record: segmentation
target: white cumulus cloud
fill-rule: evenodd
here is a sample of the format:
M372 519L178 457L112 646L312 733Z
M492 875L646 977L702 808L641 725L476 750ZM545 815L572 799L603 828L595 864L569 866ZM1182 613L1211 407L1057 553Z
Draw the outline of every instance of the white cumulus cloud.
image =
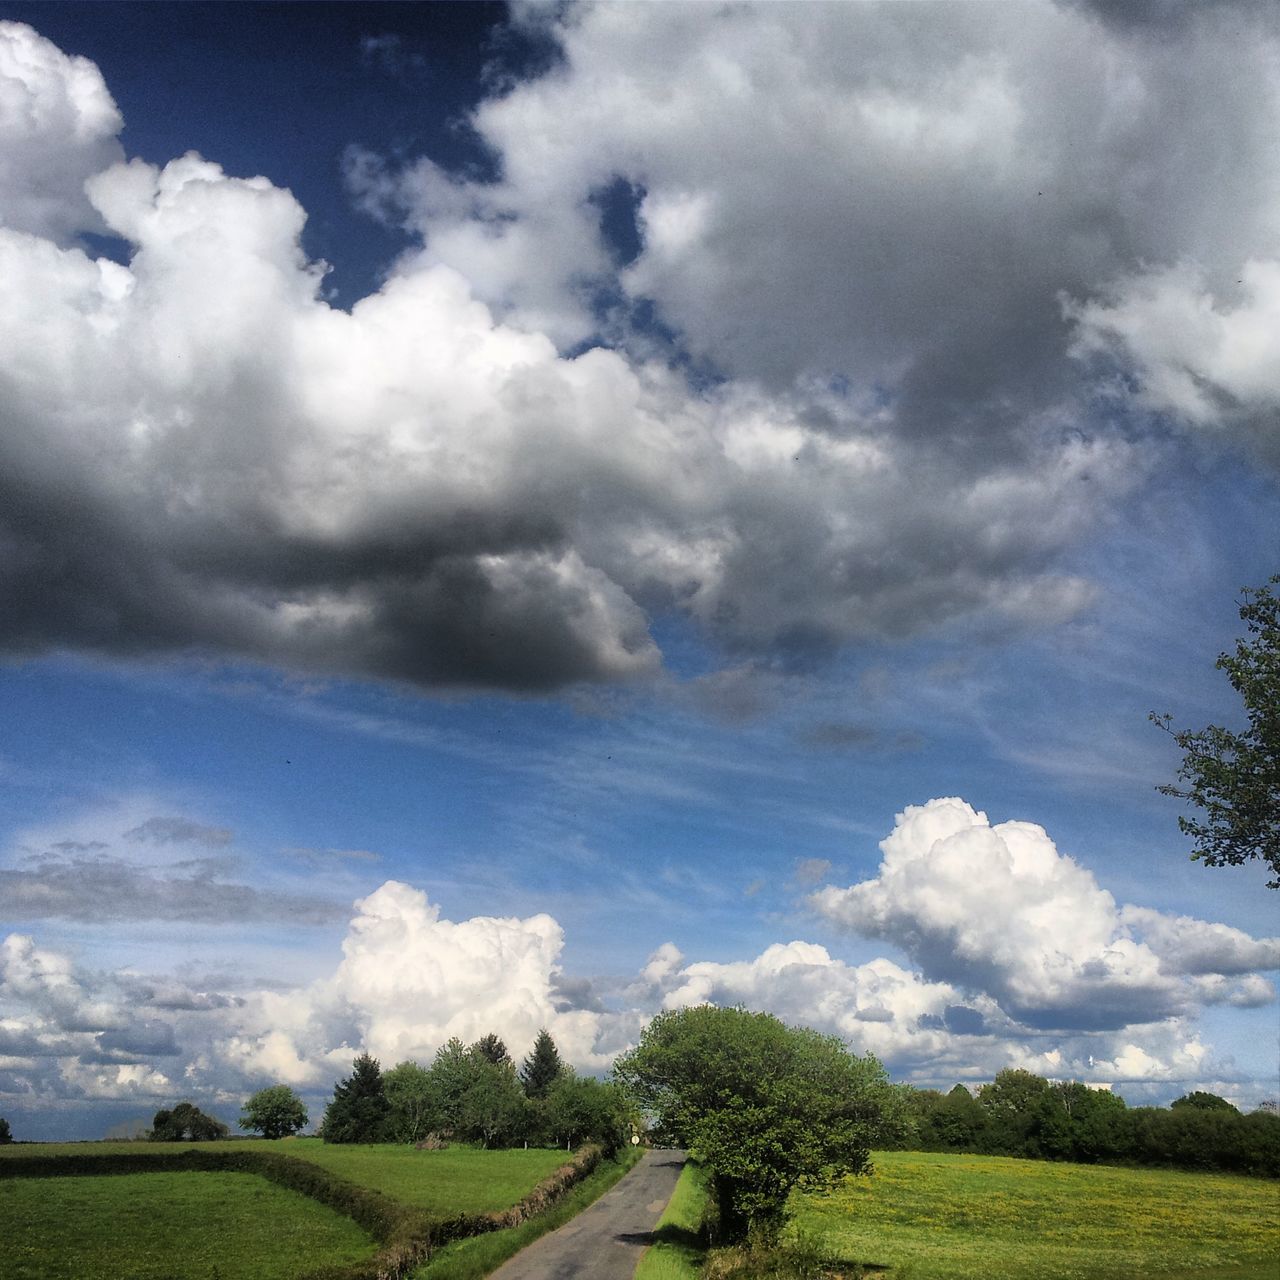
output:
M84 181L124 157L117 136L124 123L97 66L87 58L68 56L25 24L0 20L0 225L63 242L83 230L103 230L103 224L85 197Z
M1179 1015L1203 1001L1248 998L1248 989L1189 979L1184 974L1227 976L1280 964L1280 939L1254 940L1236 930L1139 908L1122 909L1086 868L1059 852L1043 828L1023 821L991 825L986 816L956 797L907 808L881 846L884 855L877 877L846 888L826 887L809 899L820 914L847 929L899 945L928 977L991 995L1008 1015L1029 1025L1063 1029L1107 1029Z

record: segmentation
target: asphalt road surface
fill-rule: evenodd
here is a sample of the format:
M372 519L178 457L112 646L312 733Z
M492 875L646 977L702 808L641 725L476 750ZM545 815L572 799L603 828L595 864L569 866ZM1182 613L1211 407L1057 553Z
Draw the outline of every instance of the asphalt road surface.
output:
M683 1151L656 1150L650 1152L606 1194L559 1229L539 1239L492 1273L492 1280L631 1280L643 1251L651 1243L652 1232L672 1194L686 1155Z

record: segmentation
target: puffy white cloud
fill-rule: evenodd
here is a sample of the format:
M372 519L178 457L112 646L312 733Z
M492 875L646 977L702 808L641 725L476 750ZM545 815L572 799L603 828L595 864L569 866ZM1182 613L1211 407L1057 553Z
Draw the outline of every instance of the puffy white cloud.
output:
M1256 971L1280 968L1280 938L1256 939L1239 929L1186 916L1175 916L1132 905L1125 905L1118 916L1124 925L1140 935L1145 943L1160 956L1162 964L1171 973L1215 975L1242 975Z
M97 66L86 58L68 56L26 24L0 20L0 225L64 242L80 231L105 229L84 195L84 182L124 156L116 137L124 123Z
M429 1063L436 1049L454 1035L469 1043L490 1031L498 1033L516 1056L528 1050L541 1027L548 1027L566 1059L583 1066L601 1066L610 1059L596 1047L609 1019L591 1010L565 1010L556 995L563 930L548 914L522 918L475 917L458 923L445 919L423 891L389 880L375 892L357 903L336 973L298 992L260 994L234 1015L241 1032L218 1049L221 1058L252 1077L276 1077L294 1083L326 1083L328 1073L348 1066L354 1053L366 1048L387 1065L410 1057Z
M988 994L1013 1018L1028 1025L1064 1029L1104 1029L1157 1020L1188 1011L1200 1002L1250 1002L1263 994L1257 983L1231 986L1220 979L1280 963L1280 939L1254 940L1237 930L1138 908L1121 909L1087 869L1058 852L1045 830L1026 821L993 825L963 801L952 797L906 808L881 846L884 857L877 877L847 888L828 887L813 895L810 902L827 919L866 936L886 939L903 948L929 977ZM1185 978L1185 974L1215 975L1212 981Z

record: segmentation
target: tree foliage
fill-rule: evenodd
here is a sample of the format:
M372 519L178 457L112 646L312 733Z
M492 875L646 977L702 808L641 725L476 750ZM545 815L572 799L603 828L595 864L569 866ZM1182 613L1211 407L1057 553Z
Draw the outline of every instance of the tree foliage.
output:
M503 1040L496 1033L488 1033L475 1042L471 1047L471 1051L493 1065L500 1066L511 1063L512 1059Z
M733 1241L749 1234L775 1239L785 1219L788 1194L796 1187L822 1188L848 1175L868 1172L870 1146L887 1138L901 1124L901 1098L874 1057L852 1057L837 1038L785 1025L773 1016L739 1009L704 1006L659 1014L643 1032L638 1046L615 1063L615 1077L657 1119L657 1137L686 1147L710 1173L724 1237Z
M1180 1097L1170 1104L1172 1108L1184 1107L1207 1111L1224 1111L1238 1114L1238 1108L1221 1096L1204 1091L1196 1090Z
M12 1132L8 1120L0 1116L0 1145L5 1145L13 1142Z
M1181 784L1158 787L1162 793L1191 802L1202 812L1200 817L1179 816L1179 828L1197 842L1192 857L1210 866L1238 865L1260 857L1273 871L1268 888L1280 889L1280 599L1272 588L1280 584L1279 574L1264 587L1244 590L1240 613L1249 634L1237 641L1234 653L1221 653L1215 665L1226 673L1244 705L1249 728L1239 732L1213 725L1200 730L1174 730L1168 714L1152 714L1153 721L1171 733L1184 755L1178 774Z
M1003 1071L972 1100L959 1086L945 1096L934 1090L910 1090L908 1100L914 1126L904 1145L931 1151L959 1151L1090 1163L1119 1162L1273 1176L1280 1175L1280 1117L1264 1107L1246 1116L1219 1096L1196 1090L1166 1107L1128 1108L1120 1095L1075 1081L1050 1082L1025 1071Z
M389 1106L378 1061L365 1052L354 1060L352 1075L336 1085L333 1098L326 1108L322 1129L323 1141L334 1143L366 1143L384 1141L388 1135Z
M410 1060L405 1060L383 1074L384 1092L388 1102L387 1137L389 1141L412 1143L424 1138L430 1133L439 1129L431 1071Z
M177 1104L172 1110L162 1109L155 1113L149 1137L151 1141L209 1141L227 1138L229 1134L229 1126L202 1112L192 1102L184 1101Z
M539 1031L532 1049L521 1067L520 1078L527 1096L533 1099L545 1098L553 1084L563 1073L565 1069L554 1041L544 1027Z
M242 1129L261 1133L264 1138L275 1139L293 1135L305 1128L309 1121L307 1110L301 1098L287 1085L280 1084L259 1090L246 1101L239 1123Z

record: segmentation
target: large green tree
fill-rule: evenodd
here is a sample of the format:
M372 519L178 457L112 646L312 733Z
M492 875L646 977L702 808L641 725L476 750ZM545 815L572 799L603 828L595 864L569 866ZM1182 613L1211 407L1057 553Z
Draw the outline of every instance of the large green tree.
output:
M1242 701L1249 728L1237 731L1213 725L1200 730L1174 730L1170 714L1152 714L1152 720L1171 734L1183 752L1178 785L1160 786L1160 792L1191 802L1202 812L1200 817L1179 816L1179 828L1197 842L1192 857L1210 866L1238 865L1259 857L1273 870L1268 888L1280 889L1280 600L1273 588L1280 584L1279 574L1263 587L1244 590L1240 613L1249 634L1238 640L1234 653L1222 652L1215 665L1225 672Z
M390 1106L385 1094L379 1062L365 1052L354 1060L352 1075L336 1085L333 1098L327 1106L322 1127L322 1136L326 1143L370 1143L386 1139Z
M302 1099L287 1085L281 1084L259 1090L246 1101L239 1123L242 1129L259 1132L265 1139L276 1139L293 1135L307 1126L309 1117Z
M172 1110L162 1109L155 1113L151 1130L148 1136L151 1141L209 1141L227 1138L229 1131L228 1126L203 1112L191 1102L184 1101L177 1104Z
M11 1144L13 1140L9 1123L6 1118L0 1117L0 1145Z
M852 1056L837 1038L786 1025L771 1015L736 1008L698 1007L658 1014L643 1032L637 1047L617 1060L614 1076L656 1120L656 1137L685 1147L710 1173L719 1212L721 1234L730 1241L752 1235L774 1239L785 1221L788 1194L796 1187L825 1188L847 1175L868 1172L870 1147L895 1136L903 1121L903 1100L875 1058Z
M438 1112L431 1072L410 1060L405 1060L383 1074L384 1092L389 1104L387 1135L390 1141L412 1143L424 1138L439 1125Z

